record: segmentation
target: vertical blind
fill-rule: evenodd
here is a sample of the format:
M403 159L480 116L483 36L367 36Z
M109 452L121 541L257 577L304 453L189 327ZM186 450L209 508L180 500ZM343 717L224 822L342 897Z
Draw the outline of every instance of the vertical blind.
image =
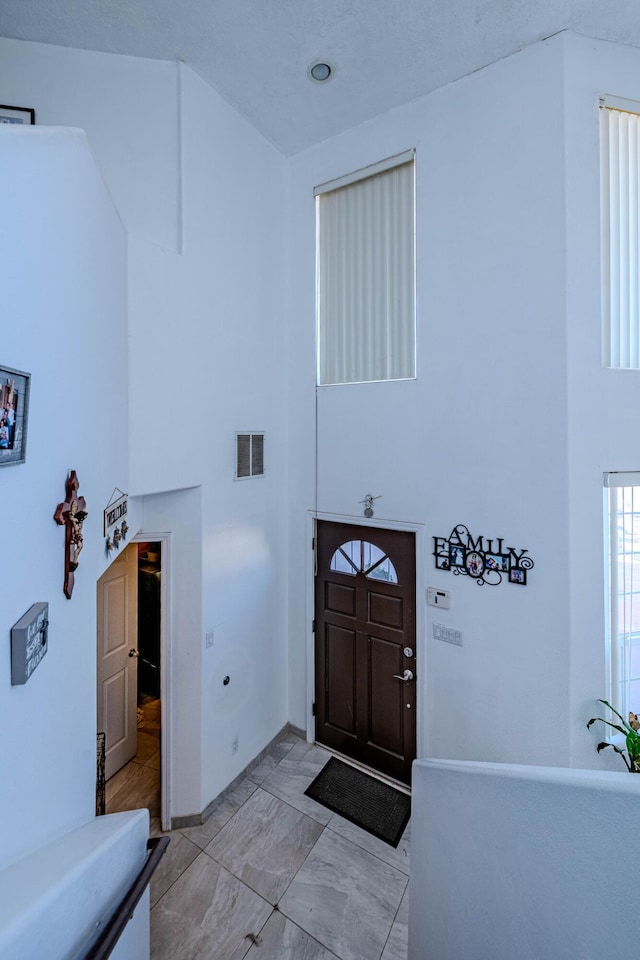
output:
M334 188L316 190L317 226L318 381L320 385L410 378L415 377L415 235L414 163L413 159Z
M640 228L639 219L640 175L640 104L604 97L601 101L602 187L603 279L604 359L608 367L634 369L640 368L640 286L639 282ZM635 106L635 112L629 110L629 106Z

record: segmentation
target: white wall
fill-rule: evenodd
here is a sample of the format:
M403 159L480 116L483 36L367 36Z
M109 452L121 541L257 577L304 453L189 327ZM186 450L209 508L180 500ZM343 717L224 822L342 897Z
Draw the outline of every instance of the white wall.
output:
M202 536L202 500L200 487L143 497L143 530L157 535L170 531L163 557L163 579L169 587L167 594L168 608L163 613L170 642L168 662L161 660L161 671L168 671L171 678L169 703L163 703L163 736L169 736L170 772L163 770L162 777L170 776L170 817L198 812L200 800L202 775L201 752L201 686L202 664L201 626Z
M188 599L174 607L172 637L176 694L173 701L172 815L197 814L264 746L288 720L286 675L285 560L286 521L284 267L284 158L191 70L181 65L0 39L0 75L5 101L36 107L38 122L71 122L84 128L129 234L130 477L128 493L141 498L199 486L199 493L145 504L145 529L171 530L187 552L186 566L176 570L176 583L185 586L187 568L197 580L188 582ZM263 480L233 482L235 430L266 431L266 474ZM214 630L214 648L204 650L204 631ZM231 758L231 740L238 736L239 752Z
M202 806L206 805L288 721L285 592L286 471L285 334L283 319L284 259L284 159L192 71L183 69L182 82L185 283L179 321L184 337L184 354L194 415L186 431L192 437L191 456L201 480L203 509L202 600L203 632L214 631L214 647L204 649L202 679ZM265 431L265 477L234 483L236 431ZM231 744L238 737L239 751L232 757Z
M307 512L316 507L314 456L314 184L415 146L418 182L418 379L413 382L323 389L319 394L319 510L359 518L364 493L380 494L375 521L407 521L423 529L425 579L419 585L423 754L548 763L598 763L582 724L603 684L599 497L601 471L637 467L627 415L636 398L636 375L620 376L599 370L597 171L594 89L637 97L635 51L562 35L291 158L285 160L186 66L0 40L0 76L7 101L36 107L39 120L82 124L129 232L131 400L129 408L130 476L125 482L124 409L117 406L125 392L123 293L117 283L102 291L100 310L87 307L94 249L106 240L92 231L82 271L58 268L60 228L39 228L44 211L79 236L80 222L63 211L48 172L44 188L20 193L46 198L27 220L23 214L9 245L12 259L33 242L29 263L15 271L19 310L36 326L32 342L17 325L7 327L4 358L30 370L39 352L53 384L51 357L63 357L74 321L84 332L110 326L108 345L85 337L72 379L89 392L78 415L84 423L112 411L104 430L82 432L92 456L62 465L84 476L109 455L97 499L101 510L115 484L141 497L194 487L175 515L175 536L189 545L190 605L174 616L173 639L179 677L173 737L190 748L171 770L176 816L198 813L288 720L307 726L305 691L310 622ZM458 523L529 550L536 563L528 586L479 587L433 568L431 536L445 535ZM234 432L248 429L267 431L266 476L261 480L233 483ZM421 598L427 582L452 590L452 608L436 618L465 631L462 649L429 640L433 617ZM51 321L51 289L58 290L64 333ZM92 605L77 618L87 636L95 634ZM37 580L24 590L12 623L33 600ZM177 771L197 754L201 764L187 781ZM84 678L93 670L93 650L75 667ZM22 803L22 788L8 799L9 810ZM10 484L27 467L2 471ZM85 781L93 744L84 744ZM214 633L214 647L203 649L206 631ZM191 534L199 516L201 543ZM94 582L105 564L96 556Z
M2 772L0 864L6 865L46 841L95 815L96 749L96 582L106 566L101 515L116 485L126 489L128 470L126 431L128 394L126 343L126 237L81 131L42 129L0 129L1 258L3 267L2 364L32 373L26 464L2 467L3 539L7 560L1 600L5 654L0 660L0 768ZM37 601L49 602L49 651L25 686L10 686L9 628ZM76 469L89 514L84 524L84 543L71 601L63 596L65 531L52 520L57 504L65 499L65 483L69 469ZM134 507L129 523L133 531L137 521Z
M168 62L92 52L0 38L0 82L4 103L36 108L36 124L76 126L85 130L111 194L128 231L169 249L176 249L179 242L179 187L178 90L176 65Z
M419 612L427 617L419 644L419 694L423 702L422 755L563 764L568 762L569 610L567 483L566 342L564 326L565 188L562 99L564 43L556 37L296 156L290 161L289 236L290 443L292 452L290 556L291 720L305 726L303 690L310 612L305 607L305 512L313 508L314 185L414 147L417 158L418 379L410 382L321 388L318 394L319 510L346 516L363 516L360 501L367 492L383 496L375 504L376 522L403 521L425 525L425 581L418 583ZM474 535L503 536L509 546L528 549L536 564L526 589L505 582L493 588L434 569L432 536L447 536L457 522L466 524ZM426 609L423 590L429 584L451 590L451 611ZM463 629L463 648L430 639L433 620Z
M595 698L608 698L604 643L604 585L602 515L602 474L606 471L637 470L640 463L640 438L637 427L637 412L640 407L640 372L608 370L602 367L601 334L599 99L604 93L640 101L640 50L570 35L566 41L565 101L566 105L567 193L567 322L569 357L569 498L571 529L571 722L572 756L577 766L593 765L594 734L585 730L584 719L601 713ZM623 770L621 759L608 751L597 760L598 765Z
M414 764L408 960L436 957L440 960L558 960L574 956L589 960L607 957L630 960L637 956L637 924L634 910L616 902L615 882L634 873L638 851L624 827L640 799L640 778L629 774L510 765L429 761Z
M183 254L178 256L139 239L132 243L130 260L132 396L132 484L136 492L166 490L190 484L201 487L199 619L175 623L174 658L177 684L184 671L202 686L190 700L186 684L175 701L172 816L198 813L228 784L287 722L285 582L286 478L285 441L286 432L283 303L284 267L283 206L285 166L282 157L192 71L182 65L180 69ZM265 478L234 483L235 431L262 430L266 433ZM187 795L184 777L177 772L200 746L200 793ZM214 646L204 649L204 633L213 632ZM175 516L168 519L174 532L180 533ZM235 737L239 745L236 755L230 751Z

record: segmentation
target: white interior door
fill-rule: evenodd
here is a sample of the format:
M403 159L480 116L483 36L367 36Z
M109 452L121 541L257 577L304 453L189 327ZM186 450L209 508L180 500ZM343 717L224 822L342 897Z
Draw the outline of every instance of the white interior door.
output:
M137 736L137 546L133 544L124 550L105 572L97 584L97 687L98 731L106 733L106 780L112 776L136 754Z

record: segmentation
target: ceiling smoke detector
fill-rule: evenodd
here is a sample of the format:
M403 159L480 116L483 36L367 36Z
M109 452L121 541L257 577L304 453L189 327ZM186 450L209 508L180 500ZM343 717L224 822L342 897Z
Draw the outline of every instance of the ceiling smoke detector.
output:
M324 83L329 81L333 76L335 72L334 67L326 61L318 61L311 64L307 70L307 76L312 82L319 83Z

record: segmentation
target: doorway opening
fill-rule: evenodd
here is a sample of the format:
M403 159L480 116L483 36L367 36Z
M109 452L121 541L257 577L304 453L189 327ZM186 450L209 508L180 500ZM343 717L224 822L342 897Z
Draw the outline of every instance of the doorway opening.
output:
M400 782L410 783L412 761L416 758L416 537L412 532L317 520L315 595L315 740Z
M162 674L161 670L162 598L162 544L158 541L132 542L111 565L98 582L98 730L105 732L106 813L147 807L151 818L159 818L162 812Z

